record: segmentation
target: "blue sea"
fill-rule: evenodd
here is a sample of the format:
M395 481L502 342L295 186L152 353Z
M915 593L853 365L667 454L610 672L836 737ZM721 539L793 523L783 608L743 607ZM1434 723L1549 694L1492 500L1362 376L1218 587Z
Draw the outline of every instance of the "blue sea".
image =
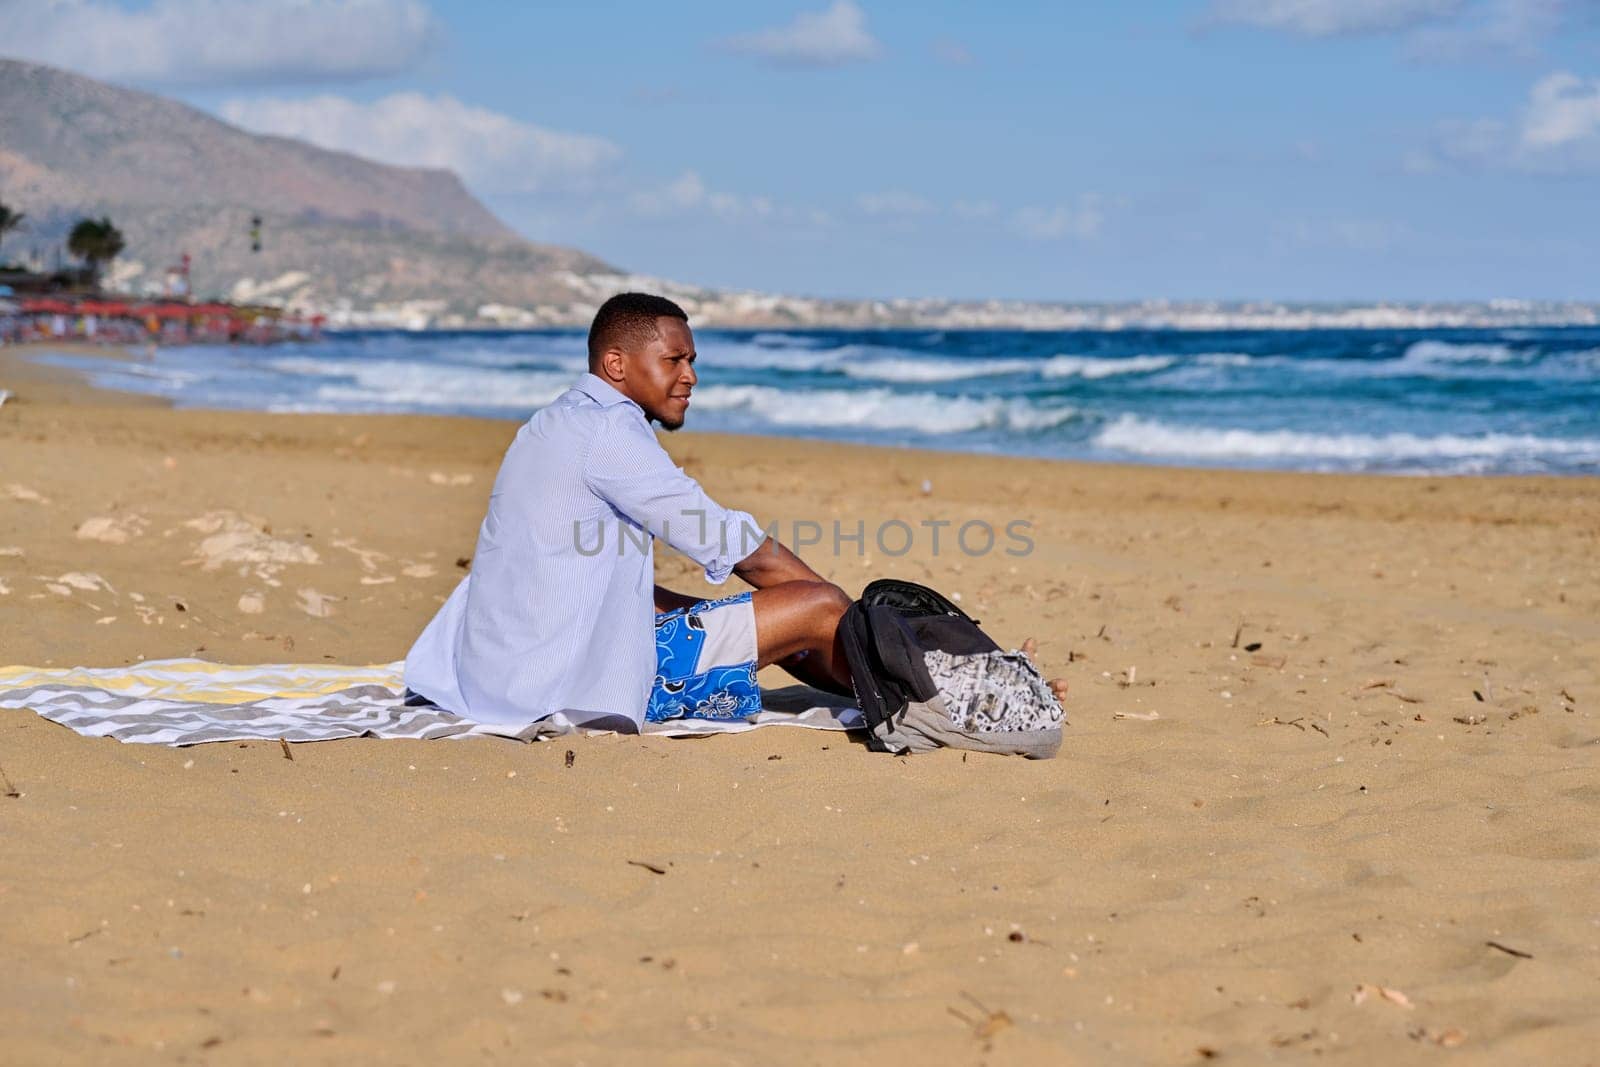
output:
M700 379L689 414L689 429L781 435L937 449L1139 463L1409 474L1600 474L1600 328L1246 331L697 331ZM585 367L582 331L471 332L339 332L318 343L268 347L167 347L143 364L60 356L107 387L168 396L180 406L300 412L401 412L469 415L521 420L562 392Z

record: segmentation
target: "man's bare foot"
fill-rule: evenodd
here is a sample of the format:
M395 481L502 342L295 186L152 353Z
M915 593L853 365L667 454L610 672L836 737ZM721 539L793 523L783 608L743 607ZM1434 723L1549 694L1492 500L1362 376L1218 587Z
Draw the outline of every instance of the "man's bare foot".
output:
M1056 678L1046 681L1058 701L1064 701L1068 690L1068 681L1064 678ZM1036 654L1038 646L1035 638L1029 637L1021 644L1020 651L1031 659Z

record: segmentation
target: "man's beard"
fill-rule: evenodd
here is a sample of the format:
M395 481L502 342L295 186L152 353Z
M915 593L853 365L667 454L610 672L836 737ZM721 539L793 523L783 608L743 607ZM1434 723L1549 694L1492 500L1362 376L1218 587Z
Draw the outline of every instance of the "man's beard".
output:
M685 418L678 418L674 420L658 415L653 418L661 428L669 432L675 432L684 426Z

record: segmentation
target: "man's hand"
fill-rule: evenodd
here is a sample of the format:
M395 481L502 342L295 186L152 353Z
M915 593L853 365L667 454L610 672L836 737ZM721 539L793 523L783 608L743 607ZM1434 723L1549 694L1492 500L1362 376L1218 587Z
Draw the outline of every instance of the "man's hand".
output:
M698 598L676 592L659 585L654 585L654 601L655 611L660 614L687 608L699 602Z
M754 588L759 589L791 581L826 582L823 578L789 549L771 538L766 538L760 547L735 566L734 573Z

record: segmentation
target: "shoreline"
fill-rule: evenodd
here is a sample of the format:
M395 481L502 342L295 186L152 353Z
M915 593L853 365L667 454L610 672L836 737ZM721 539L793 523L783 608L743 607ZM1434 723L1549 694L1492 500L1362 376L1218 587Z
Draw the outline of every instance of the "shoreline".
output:
M934 457L941 461L959 459L977 462L1034 463L1127 472L1164 471L1179 475L1211 475L1295 479L1304 477L1388 481L1462 481L1474 484L1485 481L1576 483L1600 483L1600 474L1567 473L1555 474L1364 472L1217 466L1057 457L856 442L816 437L700 431L692 428L662 437L668 448L675 438L784 443L795 450L862 449L872 453ZM40 342L0 346L0 388L9 380L31 383L35 401L56 404L97 403L158 407L174 410L279 418L376 419L433 419L474 422L515 427L526 421L526 416L501 418L437 413L375 413L269 412L250 409L179 407L172 399L94 385L89 379L89 372L37 362L37 357L52 355L89 356L140 363L141 355L125 346ZM7 403L19 402L16 394Z
M78 404L92 403L173 408L173 404L165 398L99 387L90 382L87 373L72 368L55 366L39 361L38 357L54 355L91 357L130 362L139 362L139 354L122 344L106 344L34 341L0 346L0 386L10 389L13 395L6 403Z

